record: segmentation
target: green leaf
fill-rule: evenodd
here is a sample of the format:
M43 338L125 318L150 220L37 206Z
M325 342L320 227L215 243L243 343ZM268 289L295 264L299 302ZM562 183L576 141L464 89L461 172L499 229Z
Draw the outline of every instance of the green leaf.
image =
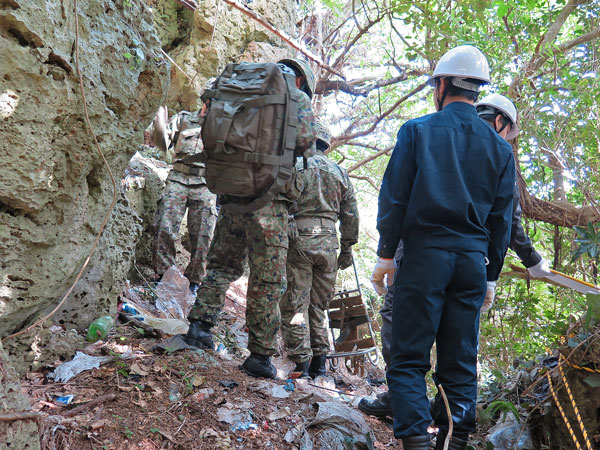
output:
M508 10L509 6L507 3L503 3L498 6L498 17L501 19L505 16Z
M134 56L131 53L127 52L122 54L124 55L123 56L128 59L130 59Z

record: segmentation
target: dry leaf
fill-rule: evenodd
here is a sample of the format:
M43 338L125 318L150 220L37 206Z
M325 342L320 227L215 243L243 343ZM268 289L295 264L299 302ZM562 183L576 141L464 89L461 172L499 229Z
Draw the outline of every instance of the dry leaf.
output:
M130 368L130 373L136 374L138 375L145 376L149 374L148 368L142 365L134 362Z

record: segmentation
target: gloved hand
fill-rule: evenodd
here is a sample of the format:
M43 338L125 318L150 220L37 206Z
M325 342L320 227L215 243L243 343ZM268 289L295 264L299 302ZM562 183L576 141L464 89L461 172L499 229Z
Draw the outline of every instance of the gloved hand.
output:
M489 310L493 305L495 294L496 282L494 281L487 281L487 289L483 304L480 310L481 314Z
M345 269L351 266L353 261L352 253L351 249L346 251L341 251L338 257L337 261L338 269L341 270Z
M542 278L551 276L553 272L550 272L548 260L542 259L539 263L531 267L527 268L529 275L533 278Z
M393 279L396 268L395 262L393 258L388 259L380 257L374 269L370 280L375 290L379 296L383 295L386 291L386 284L390 285L393 283ZM384 285L384 278L387 274L387 279Z

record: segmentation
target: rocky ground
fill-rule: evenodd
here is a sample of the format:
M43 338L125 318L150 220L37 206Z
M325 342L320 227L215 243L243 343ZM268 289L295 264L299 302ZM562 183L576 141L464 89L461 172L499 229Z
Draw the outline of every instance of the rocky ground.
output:
M376 448L401 448L392 435L390 422L365 417L354 407L361 396L375 393L384 388L370 386L365 379L351 375L344 368L316 380L289 380L288 375L294 365L283 356L274 359L279 374L276 380L253 379L238 369L245 356L244 308L243 285L232 285L221 324L216 331L218 351L177 350L177 343L168 343L162 350L155 347L169 335L158 338L149 337L147 332L130 324L118 323L105 340L92 344L81 350L88 355L107 358L98 368L85 371L64 382L51 379L54 367L46 367L40 371L27 373L22 382L23 393L30 399L33 411L41 413L42 449L155 449L164 448L201 449ZM127 294L134 297L137 292L140 305L150 296L149 289L132 288ZM383 376L380 370L371 367L370 374L373 378ZM57 361L50 366L59 367L64 361Z

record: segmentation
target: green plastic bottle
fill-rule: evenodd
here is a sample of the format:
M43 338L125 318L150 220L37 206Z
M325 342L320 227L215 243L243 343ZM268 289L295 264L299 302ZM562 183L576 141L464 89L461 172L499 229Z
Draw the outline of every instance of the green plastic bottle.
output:
M88 342L95 342L101 339L105 339L110 331L114 325L114 319L110 316L104 316L97 319L91 323L88 329L87 338Z

